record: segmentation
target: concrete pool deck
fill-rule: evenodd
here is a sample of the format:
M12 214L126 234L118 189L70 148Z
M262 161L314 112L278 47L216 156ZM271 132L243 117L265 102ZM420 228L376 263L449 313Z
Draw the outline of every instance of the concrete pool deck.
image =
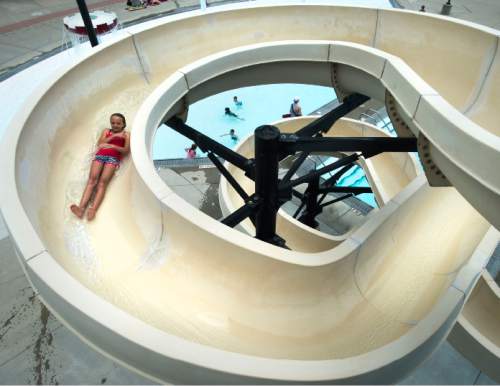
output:
M40 58L59 52L63 36L62 18L67 15L76 12L75 0L29 0L21 2L14 0L1 0L0 5L0 80L19 70L19 66L26 66ZM128 25L161 15L193 9L199 6L199 0L169 0L158 6L132 12L125 10L124 0L86 0L90 10L99 9L116 13L121 24ZM475 22L495 28L500 29L500 8L495 0L483 0L471 2L466 0L454 0L450 16ZM425 5L429 13L439 13L445 0L397 0L404 9L418 10L421 5ZM206 0L209 7L239 0Z
M63 17L79 11L74 0L30 0L21 2L13 0L3 0L0 4L0 80L4 79L14 73L46 57L60 52L63 41L64 26L62 21ZM119 23L123 26L127 26L157 17L190 10L199 7L199 0L168 0L157 6L151 6L141 10L133 11L126 10L125 0L86 0L89 10L102 10L116 13ZM207 6L213 6L218 4L235 2L239 0L207 0Z

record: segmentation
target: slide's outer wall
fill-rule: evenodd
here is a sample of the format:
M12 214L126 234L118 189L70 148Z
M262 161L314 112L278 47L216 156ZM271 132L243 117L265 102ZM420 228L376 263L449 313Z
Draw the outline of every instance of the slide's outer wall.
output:
M438 92L443 98L460 111L464 111L474 102L482 85L482 79L486 74L493 59L498 38L498 31L454 19L453 22L443 23L443 20L451 20L438 16L420 18L418 14L413 12L400 14L389 10L380 10L376 41L374 46L388 53L396 55L404 60L408 66L412 69ZM415 49L420 44L426 44L422 50ZM445 50L447 55L438 55Z
M467 358L477 367L483 370L495 381L500 382L500 369L498 365L500 358L500 335L498 331L500 316L500 289L488 271L485 269L475 285L468 298L466 304L453 329L448 338L454 347Z
M102 300L73 280L70 286L65 288L64 296L59 283L67 283L67 273L48 254L44 254L28 265L28 274L43 300L54 314L69 328L97 350L139 373L156 381L179 383L228 384L277 383L311 382L332 383L332 379L321 382L321 365L314 371L312 366L310 377L301 379L286 378L279 381L273 377L265 378L244 376L240 361L245 362L244 356L238 361L239 354L220 357L212 350L205 351L204 346L183 342L179 351L190 350L202 357L209 355L213 356L211 361L222 360L226 361L227 368L231 368L231 361L235 366L234 371L242 371L239 375L199 367L190 363L166 356L161 352L156 352L142 346L140 342L146 342L162 351L155 342L174 345L181 339L169 336L170 342L166 341L164 334L151 328L135 318L131 318L122 311ZM347 376L333 380L337 384L349 383L354 384L396 382L407 374L427 357L447 335L463 305L463 294L452 287L431 314L422 321L424 331L435 331L425 343L415 348L405 357L369 372L363 374L364 366L371 367L375 365L370 357L354 358L340 361L355 363L350 367L363 375L351 377ZM97 321L100 311L125 323L120 329L110 329ZM286 362L293 366L294 361L272 361L277 368L269 367L265 360L259 364L259 358L252 358L261 366L267 374L280 374L280 362L287 368ZM94 314L83 313L78 306L88 302L92 303ZM405 337L397 346L414 345L411 340ZM59 292L46 283L53 282L58 277L57 285ZM245 370L252 373L252 367ZM326 366L329 361L322 361ZM147 336L142 334L148 330ZM295 366L300 367L299 361Z

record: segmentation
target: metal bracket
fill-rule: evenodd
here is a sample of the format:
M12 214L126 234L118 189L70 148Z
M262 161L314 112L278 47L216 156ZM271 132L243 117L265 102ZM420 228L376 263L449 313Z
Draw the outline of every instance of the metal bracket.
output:
M417 144L419 156L424 169L424 171L430 186L437 187L443 187L452 186L445 175L437 166L432 159L431 152L432 143L420 132L418 138Z
M400 137L414 137L413 133L409 127L401 117L397 110L397 103L395 99L391 93L386 89L385 98L385 103L387 112L393 126L399 138Z

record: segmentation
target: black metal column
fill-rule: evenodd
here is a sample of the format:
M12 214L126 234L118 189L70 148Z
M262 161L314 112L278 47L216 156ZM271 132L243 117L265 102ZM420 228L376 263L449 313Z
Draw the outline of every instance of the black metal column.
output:
M84 22L88 37L92 47L97 46L98 42L97 38L89 13L85 0L76 0L77 3L79 8L80 13Z
M320 182L320 176L315 176L309 183L307 190L305 193L306 203L306 207L303 213L299 219L304 224L314 228L318 227L318 223L315 218L322 210L318 203L319 188Z
M254 135L255 143L255 192L256 196L261 202L255 216L256 238L274 244L279 244L276 234L276 217L279 206L278 185L279 155L279 142L280 132L275 126L265 125L257 128Z

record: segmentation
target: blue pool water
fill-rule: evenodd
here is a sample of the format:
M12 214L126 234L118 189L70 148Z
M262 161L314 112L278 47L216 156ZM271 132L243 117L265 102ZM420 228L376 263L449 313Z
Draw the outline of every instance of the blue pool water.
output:
M299 97L304 116L336 98L334 91L330 88L318 86L295 84L273 84L241 88L221 93L201 100L190 106L187 124L225 145L232 148L243 138L261 125L268 124L281 119L282 115L289 112L290 106L294 97ZM163 124L157 131L153 145L153 159L186 158L186 148L193 143L189 140ZM359 166L355 166L338 181L339 186L369 186L363 171ZM373 194L363 194L357 196L373 207L377 207ZM225 116L224 107L228 107L242 119ZM230 129L234 129L239 139L234 142L228 135L224 136ZM394 131L388 121L379 123L380 128L385 125L388 132ZM233 102L233 96L237 96L239 100L243 102L242 106L236 106ZM197 157L205 156L198 148ZM325 163L330 163L334 161L333 157Z
M341 178L338 183L339 186L368 187L370 187L364 173L361 167L356 164L352 169ZM375 200L374 194L370 193L364 193L356 196L360 199L375 208L378 206Z
M363 187L369 187L369 185L363 170L360 166L355 165L350 169L338 180L337 185L340 186ZM357 197L366 203L374 207L378 207L378 206L375 200L374 194L370 193L358 194ZM320 164L316 165L316 169L326 166L333 163L336 159L332 157L327 159L327 160ZM335 171L325 174L323 178L327 178L335 173Z
M269 124L282 118L282 115L289 112L290 105L294 97L299 97L302 110L305 115L336 98L333 89L326 87L297 84L273 84L241 88L221 93L199 101L189 107L189 112L187 124L225 145L232 148L236 143L227 136L220 137L231 129L235 129L237 136L241 139L261 125ZM187 155L184 149L190 146L192 142L163 124L158 130L155 137L153 148L153 159L183 158ZM224 115L224 107L229 108L244 120L229 117ZM240 107L236 107L233 102L233 96L237 96L244 104ZM202 152L198 151L198 156L203 156Z

